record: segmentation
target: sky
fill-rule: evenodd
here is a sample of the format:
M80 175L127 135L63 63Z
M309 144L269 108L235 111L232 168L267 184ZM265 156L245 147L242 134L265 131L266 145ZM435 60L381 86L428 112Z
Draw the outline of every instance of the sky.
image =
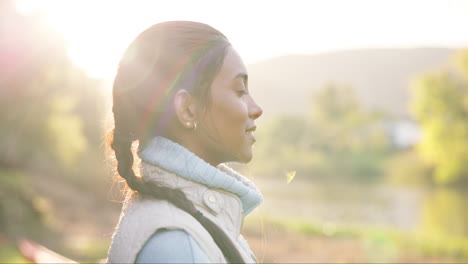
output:
M241 0L231 1L215 0L179 1L136 0L130 1L112 0L16 0L17 11L26 14L36 11L44 13L52 26L63 35L68 44L69 55L78 66L82 68L91 76L109 80L113 78L119 60L125 49L138 33L155 23L171 20L191 20L206 23L218 29L226 35L247 64L289 54L312 54L346 49L365 48L396 48L431 47L468 48L468 0L320 0L291 0L285 1Z

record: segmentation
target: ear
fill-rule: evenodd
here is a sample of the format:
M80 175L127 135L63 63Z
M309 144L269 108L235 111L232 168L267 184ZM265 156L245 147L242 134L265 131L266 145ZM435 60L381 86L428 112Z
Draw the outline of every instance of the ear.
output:
M196 113L197 106L195 98L187 91L183 89L181 89L176 92L174 99L174 106L175 110L178 120L182 126L188 128L192 128L195 126L196 118L197 118Z

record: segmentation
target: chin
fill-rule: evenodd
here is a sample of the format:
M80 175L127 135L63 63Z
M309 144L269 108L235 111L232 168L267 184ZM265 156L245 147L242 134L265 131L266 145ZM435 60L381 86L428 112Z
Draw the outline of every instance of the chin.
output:
M248 163L252 160L253 156L252 152L251 151L247 153L243 153L243 154L240 159L239 157L238 163L239 162L240 163Z

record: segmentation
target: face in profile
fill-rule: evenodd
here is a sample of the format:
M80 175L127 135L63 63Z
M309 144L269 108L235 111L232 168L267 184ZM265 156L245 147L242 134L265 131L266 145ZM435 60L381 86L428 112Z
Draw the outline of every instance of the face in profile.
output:
M212 83L210 92L211 96L209 106L199 123L200 129L198 134L200 143L204 145L206 159L211 163L219 163L232 161L243 162L249 162L252 158L252 148L256 140L254 134L256 126L255 120L262 115L262 110L252 97L249 91L248 82L248 77L245 65L236 51L231 47L229 47L222 66L218 74Z

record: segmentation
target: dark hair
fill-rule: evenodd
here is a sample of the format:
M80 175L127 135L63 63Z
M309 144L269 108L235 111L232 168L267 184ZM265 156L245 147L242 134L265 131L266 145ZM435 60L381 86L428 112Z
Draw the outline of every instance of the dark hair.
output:
M168 201L196 218L212 237L228 262L233 263L242 263L243 259L233 243L222 229L209 219L199 213L193 204L181 190L167 187L160 185L156 182L144 182L141 178L136 176L132 168L134 159L131 148L133 141L138 140L141 145L154 136L164 134L167 125L172 112L170 104L176 91L180 89L185 89L208 107L210 102L210 86L221 67L230 43L222 33L208 25L196 22L182 21L172 21L154 25L143 32L130 44L121 61L113 84L113 102L114 128L110 137L110 144L115 153L117 164L117 170L121 177L125 179L128 187L142 196Z

